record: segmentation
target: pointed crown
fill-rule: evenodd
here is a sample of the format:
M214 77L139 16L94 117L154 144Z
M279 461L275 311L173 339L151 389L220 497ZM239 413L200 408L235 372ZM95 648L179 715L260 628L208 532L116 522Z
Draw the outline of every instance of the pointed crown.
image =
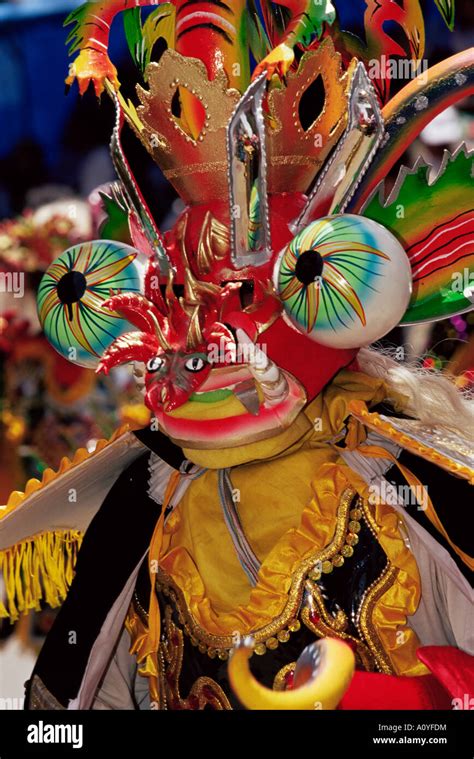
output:
M158 63L149 63L146 72L148 88L136 87L140 102L134 118L124 114L140 140L184 201L193 204L204 203L228 196L228 169L226 137L228 124L241 96L238 90L229 88L226 73L222 71L211 81L204 63L198 59L185 57L170 49L165 52ZM347 98L352 71L343 71L340 54L336 52L332 40L327 37L316 50L305 53L296 72L289 72L286 82L271 86L266 103L266 132L269 192L305 192L347 124ZM200 115L198 131L187 126L179 112L179 96L184 93L194 101L194 113Z

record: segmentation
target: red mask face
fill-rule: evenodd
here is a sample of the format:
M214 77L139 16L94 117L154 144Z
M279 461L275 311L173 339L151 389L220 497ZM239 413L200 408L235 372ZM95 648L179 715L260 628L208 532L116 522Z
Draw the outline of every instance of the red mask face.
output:
M148 407L153 411L160 409L169 412L174 410L189 400L192 395L206 380L211 370L211 366L204 352L196 352L186 353L178 349L176 352L165 351L150 359L146 365L145 385L146 391L145 401Z
M232 280L244 283L241 293L237 292L232 302L227 305L232 312L221 319L233 327L242 326L251 334L249 318L258 318L259 342L265 344L269 357L280 367L294 376L304 387L308 401L312 400L339 371L353 362L359 349L344 349L322 345L312 340L304 333L295 329L281 314L277 319L272 318L273 314L267 307L262 307L262 313L257 313L257 306L248 295L244 317L243 295L251 291L256 292L259 287L266 289L273 276L274 266L279 253L294 237L289 225L304 205L305 197L299 193L286 193L269 197L271 236L274 254L271 260L258 267L233 268L230 245L211 258L207 270L203 271L194 254L202 245L203 229L209 214L224 227L230 226L227 201L219 200L187 208L167 235L167 243L171 259L177 262L177 279L184 281L185 271L180 265L180 250L183 246L187 256L187 260L197 278L217 284Z

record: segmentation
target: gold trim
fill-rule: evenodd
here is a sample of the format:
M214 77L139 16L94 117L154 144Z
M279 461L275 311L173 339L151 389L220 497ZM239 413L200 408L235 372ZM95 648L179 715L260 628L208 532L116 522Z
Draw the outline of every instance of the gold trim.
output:
M139 617L142 623L146 627L148 627L148 622L149 614L141 604L139 600L137 593L135 589L133 596L132 603L135 611Z
M204 676L198 677L192 686L187 697L183 698L180 693L179 683L182 670L184 646L183 632L175 625L172 619L172 608L168 605L165 610L165 640L160 644L163 654L162 663L165 669L164 678L165 691L168 708L172 709L204 709L207 704L218 710L232 710L231 704L221 687L211 678Z
M306 576L315 564L330 560L339 553L345 542L350 507L357 492L351 488L347 488L342 494L336 516L336 526L334 538L331 543L302 562L294 574L292 584L288 594L288 600L281 614L270 623L259 629L249 631L254 639L255 643L264 643L270 638L274 637L286 627L291 631L291 626L298 615L302 601ZM184 595L170 576L159 568L156 583L157 589L169 597L176 606L180 620L185 626L185 630L188 634L196 637L198 641L217 651L224 649L231 650L234 646L234 639L232 635L222 636L209 633L194 620L186 606Z
M174 179L192 175L213 172L227 172L227 161L214 161L213 162L209 162L189 164L183 167L174 169L168 169L163 171L164 176L168 179Z
M413 437L396 429L389 423L384 420L375 412L369 412L364 402L352 401L349 404L349 410L352 416L361 422L366 426L372 429L395 442L403 448L427 460L457 476L468 480L470 484L474 484L474 470L470 467L455 461L449 458L445 455L435 450L428 445Z
M361 505L365 521L373 536L377 539L381 530L380 526L376 523L375 517L370 508L369 501L360 497L359 501Z
M320 618L318 622L314 622L311 618L312 609L305 607L301 613L301 618L306 627L320 638L329 637L336 637L344 641L353 643L356 647L355 653L366 671L374 671L375 667L375 659L370 649L363 640L360 640L345 631L347 624L347 615L341 610L334 619L326 610L320 589L314 585L311 589L311 594L316 604Z
M109 439L102 439L97 442L95 449L91 452L84 448L79 448L70 460L66 457L62 458L58 469L54 470L50 468L44 470L41 480L34 478L27 481L24 492L20 491L13 491L10 495L6 505L0 512L0 520L20 506L24 501L36 492L42 489L63 474L80 465L90 458L101 452L102 450L115 442L129 431L129 425L121 425L112 435Z
M396 581L399 573L399 569L388 562L380 577L369 586L364 595L359 609L357 626L360 631L362 637L366 640L375 659L379 670L386 674L394 674L395 670L391 663L389 658L384 650L372 620L373 614L377 603L385 593Z
M157 676L158 688L158 710L168 710L168 706L165 675L166 671L166 665L162 646L160 645L158 652L157 660L158 678ZM149 683L150 693L150 698L152 698L152 692L153 684L151 678Z

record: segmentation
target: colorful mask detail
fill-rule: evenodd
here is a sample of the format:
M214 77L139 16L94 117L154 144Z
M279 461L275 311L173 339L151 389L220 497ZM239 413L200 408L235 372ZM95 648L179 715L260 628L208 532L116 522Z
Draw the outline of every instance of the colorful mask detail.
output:
M139 293L142 287L144 257L128 245L106 240L74 245L62 253L48 268L41 282L37 295L39 319L46 336L56 350L67 359L84 367L95 368L103 352L111 342L128 328L128 323L116 313L109 313L102 308L112 289Z
M275 284L283 303L285 311L295 327L312 339L324 345L343 348L352 348L371 343L389 332L399 322L407 307L411 292L411 272L409 262L402 247L393 235L383 227L365 218L351 215L340 215L313 222L285 248L275 267ZM387 293L391 296L387 304Z

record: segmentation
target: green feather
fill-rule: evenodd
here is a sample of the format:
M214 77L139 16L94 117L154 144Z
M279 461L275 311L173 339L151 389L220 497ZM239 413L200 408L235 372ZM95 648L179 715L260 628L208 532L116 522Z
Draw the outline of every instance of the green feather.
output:
M455 15L455 0L435 0L435 3L439 10L448 28L452 31L454 27Z
M264 59L271 51L272 47L270 39L261 21L256 8L254 0L248 0L248 10L247 19L249 47L257 63Z
M80 47L83 40L82 31L86 16L89 11L91 3L87 2L71 12L67 17L63 23L64 27L74 23L74 28L70 31L66 40L66 45L70 45L69 50L70 55L76 51Z
M134 62L140 70L142 69L141 60L142 27L141 18L141 9L137 7L134 7L123 12L123 22L125 35L130 54Z
M125 35L130 53L136 65L143 75L150 61L155 43L161 36L165 39L168 47L174 47L175 7L170 3L163 3L147 16L146 20L142 23L140 8L133 8L124 12L123 17Z

